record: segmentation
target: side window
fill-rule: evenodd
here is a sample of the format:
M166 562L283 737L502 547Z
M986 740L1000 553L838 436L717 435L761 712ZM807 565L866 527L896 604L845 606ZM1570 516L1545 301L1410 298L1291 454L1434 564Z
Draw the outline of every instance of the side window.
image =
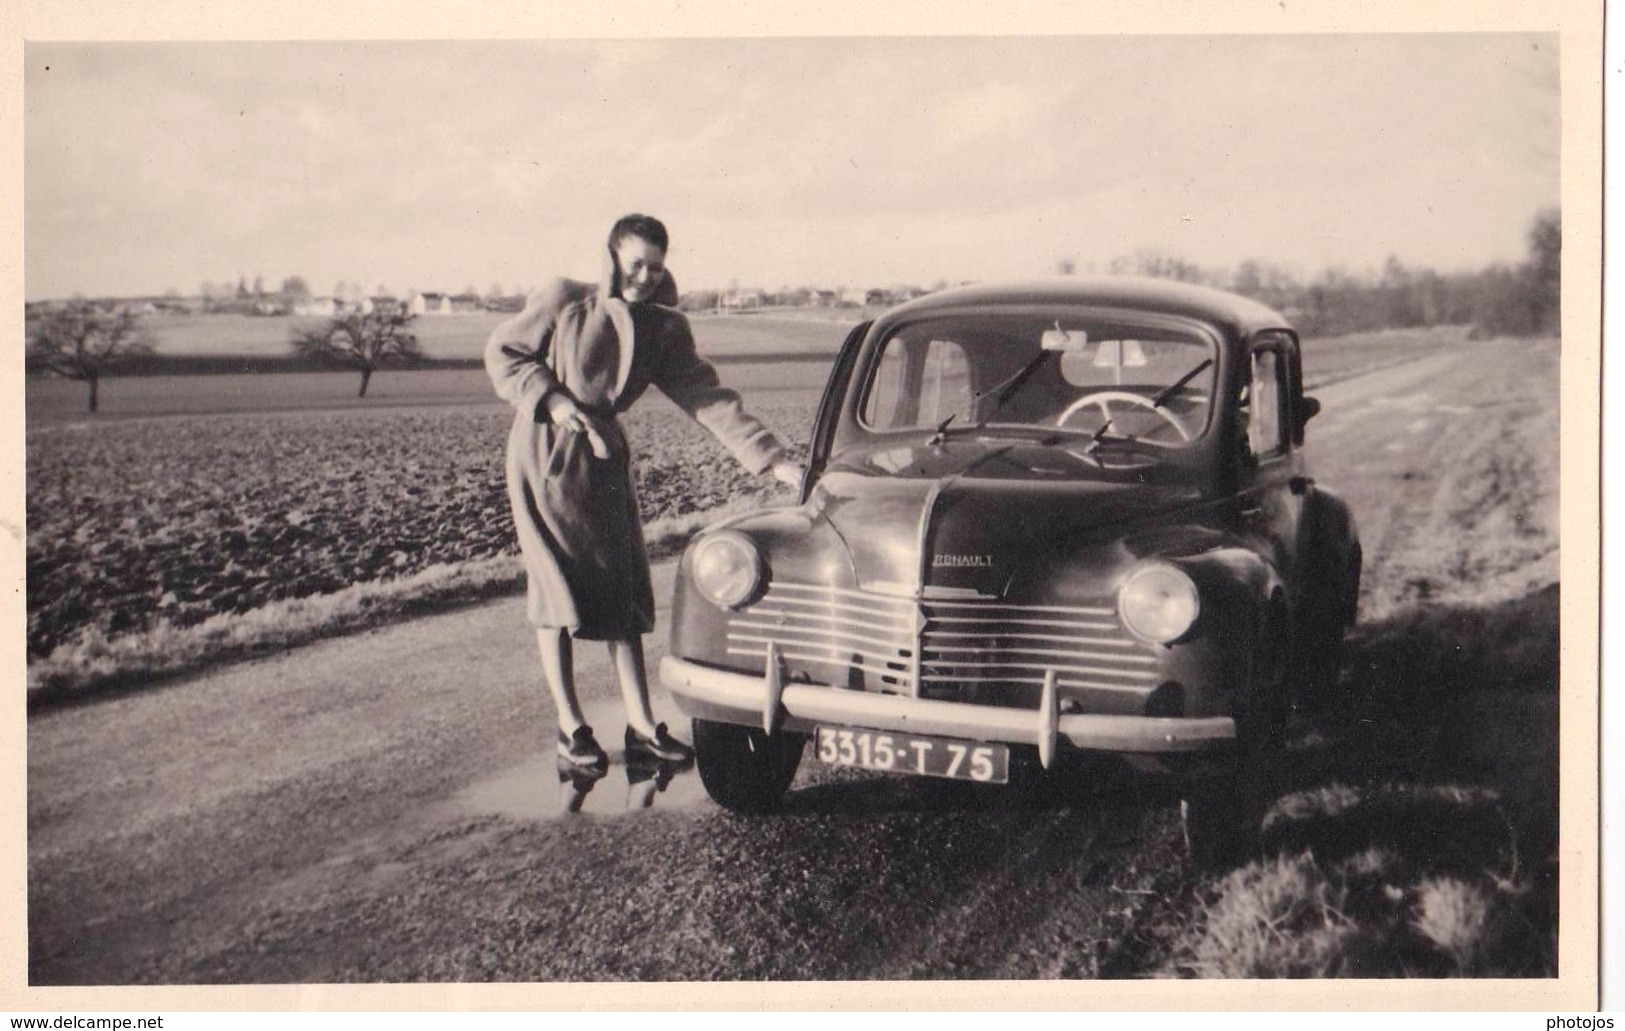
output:
M937 425L951 414L967 412L972 401L968 362L963 348L955 342L946 340L910 341L895 337L885 345L863 412L865 422L876 430L896 430Z
M1247 424L1249 449L1254 456L1264 457L1284 451L1285 441L1283 417L1287 387L1285 365L1276 349L1261 349L1253 353L1248 395L1249 415Z

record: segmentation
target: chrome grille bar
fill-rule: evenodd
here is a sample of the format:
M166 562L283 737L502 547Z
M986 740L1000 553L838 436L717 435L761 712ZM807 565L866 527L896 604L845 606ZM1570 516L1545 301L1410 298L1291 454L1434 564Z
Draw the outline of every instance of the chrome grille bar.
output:
M906 652L912 649L913 643L911 637L881 638L845 629L837 631L825 626L794 626L771 622L736 620L731 624L731 628L746 630L771 632L771 637L730 633L730 639L766 641L772 639L783 640L786 635L794 635L798 638L813 635L838 638L843 641L858 641L882 648L900 650Z
M1117 629L1116 623L1100 622L1075 622L1058 620L1026 618L1020 616L1008 617L998 616L966 617L951 617L928 615L929 622L933 624L1002 624L1013 622L1026 626L1035 626L1109 631Z
M1072 659L1083 658L1134 664L1155 665L1155 659L1145 655L1103 653L1072 649L1049 649L1026 647L1004 647L997 650L1001 654L1031 656L1053 656ZM936 637L928 637L922 646L926 653L966 653L980 654L989 650L984 646L947 646L938 644Z
M1020 605L1012 605L997 601L956 601L931 599L926 602L929 608L969 608L979 611L1002 611L1006 610L1023 613L1067 613L1115 620L1116 612L1114 608L1079 606Z

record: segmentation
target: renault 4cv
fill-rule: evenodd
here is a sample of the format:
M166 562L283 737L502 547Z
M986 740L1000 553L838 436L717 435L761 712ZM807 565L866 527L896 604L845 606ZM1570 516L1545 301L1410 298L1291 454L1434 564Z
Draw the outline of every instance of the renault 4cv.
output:
M709 796L732 811L768 810L788 789L807 746L819 762L994 783L1010 780L1015 756L1049 766L1068 750L1114 753L1158 765L1194 766L1225 795L1238 790L1278 740L1294 705L1320 705L1335 688L1340 644L1355 615L1362 555L1349 507L1307 475L1304 428L1321 406L1304 393L1299 339L1278 312L1231 293L1153 279L1073 278L964 287L911 300L852 330L838 355L817 413L799 504L724 518L696 536L681 558L662 681L692 721L698 771Z

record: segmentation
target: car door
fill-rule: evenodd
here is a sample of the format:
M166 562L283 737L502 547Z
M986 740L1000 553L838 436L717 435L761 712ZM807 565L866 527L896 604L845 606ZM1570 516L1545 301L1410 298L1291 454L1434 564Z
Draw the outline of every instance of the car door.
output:
M1302 458L1298 449L1294 383L1298 357L1296 339L1284 330L1258 333L1249 341L1247 378L1242 410L1245 418L1244 451L1238 495L1238 512L1243 534L1269 559L1287 584L1298 585L1303 557L1299 553L1307 481L1302 474Z

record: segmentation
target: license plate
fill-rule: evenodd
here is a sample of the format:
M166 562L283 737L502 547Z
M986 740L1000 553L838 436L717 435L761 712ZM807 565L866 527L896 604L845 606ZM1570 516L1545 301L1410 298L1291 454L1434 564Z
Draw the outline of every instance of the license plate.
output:
M834 765L990 783L1008 782L1009 753L1008 746L921 735L818 725L815 738L816 754L819 761Z

